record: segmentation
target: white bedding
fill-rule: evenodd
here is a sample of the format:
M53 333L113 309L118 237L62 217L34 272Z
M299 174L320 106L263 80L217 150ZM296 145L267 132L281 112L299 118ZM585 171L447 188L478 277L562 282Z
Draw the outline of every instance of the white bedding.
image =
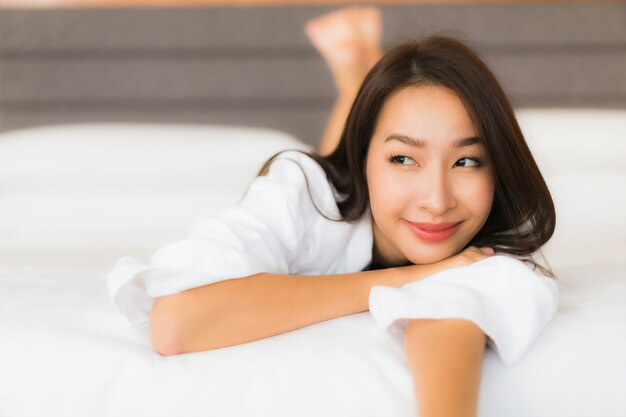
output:
M0 134L0 416L251 416L415 416L411 376L403 354L368 313L347 316L244 345L165 358L152 351L147 325L132 326L112 307L104 278L117 258L128 255L144 260L159 246L184 236L191 223L237 201L265 158L281 148L303 146L281 133L254 129L173 125L78 125L33 129ZM625 191L626 111L527 110L518 115L557 203L558 231L545 253L559 276L561 302L556 316L520 362L512 367L504 366L492 349L486 352L479 408L481 417L614 417L626 415L626 195ZM214 174L226 171L238 173L232 176Z

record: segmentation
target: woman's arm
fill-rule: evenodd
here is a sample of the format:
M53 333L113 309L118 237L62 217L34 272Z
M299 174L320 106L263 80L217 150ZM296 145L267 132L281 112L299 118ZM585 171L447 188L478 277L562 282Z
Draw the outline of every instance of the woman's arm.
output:
M157 352L166 355L208 350L244 343L279 334L327 320L368 310L370 289L377 284L398 287L452 267L468 265L493 254L493 250L470 247L459 254L439 262L426 265L416 265L378 270L334 275L312 276L296 276L263 273L247 277L223 281L191 289L174 295L156 298L150 318L153 347Z
M411 272L411 280L416 280L435 272L440 268L434 264L405 270L400 268L335 275L313 276L296 276L262 273L248 277L223 281L185 291L174 295L156 298L150 317L153 346L157 352L167 355L208 350L244 343L290 331L323 321L368 310L368 300L370 289L375 285L401 286L408 281L402 273Z
M412 372L419 417L476 417L483 359L486 337L482 330L475 323L462 319L414 319L409 321L404 338L404 347Z

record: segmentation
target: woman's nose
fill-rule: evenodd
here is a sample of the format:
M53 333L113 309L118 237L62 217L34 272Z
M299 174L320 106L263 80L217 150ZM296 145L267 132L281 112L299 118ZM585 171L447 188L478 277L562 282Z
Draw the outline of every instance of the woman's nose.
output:
M428 211L434 218L442 215L450 209L454 208L457 204L449 179L444 173L437 170L434 170L423 178L424 181L421 185L418 198L418 204L420 209Z

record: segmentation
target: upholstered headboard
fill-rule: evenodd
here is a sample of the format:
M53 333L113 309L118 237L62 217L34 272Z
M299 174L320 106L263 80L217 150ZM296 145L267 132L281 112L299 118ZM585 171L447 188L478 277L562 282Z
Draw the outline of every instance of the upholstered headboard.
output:
M182 122L251 125L281 129L313 145L319 140L334 97L333 84L323 62L303 34L304 22L327 11L331 7L223 7L36 9L0 9L0 131L53 123L104 121ZM385 27L384 43L387 47L402 39L445 30L464 37L487 60L517 107L626 107L626 2L601 2L597 3L434 4L381 6Z

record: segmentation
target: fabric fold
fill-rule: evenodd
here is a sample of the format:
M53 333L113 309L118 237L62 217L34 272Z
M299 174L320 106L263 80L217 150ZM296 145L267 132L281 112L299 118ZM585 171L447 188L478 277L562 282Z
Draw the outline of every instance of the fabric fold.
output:
M130 257L124 257L118 261L108 275L107 280L108 289L113 304L121 314L125 316L131 323L139 323L147 321L154 301L148 294L145 289L145 284L142 278L143 273L150 270L150 266L141 263Z
M558 287L555 281L534 272L522 262L507 256L496 255L467 266L448 269L423 279L406 284L400 288L385 286L376 286L371 289L369 300L370 311L378 325L386 331L402 349L404 332L409 320L422 318L435 319L460 318L474 322L486 333L488 346L494 349L503 363L511 367L523 357L548 323L552 320L558 307L559 300Z

